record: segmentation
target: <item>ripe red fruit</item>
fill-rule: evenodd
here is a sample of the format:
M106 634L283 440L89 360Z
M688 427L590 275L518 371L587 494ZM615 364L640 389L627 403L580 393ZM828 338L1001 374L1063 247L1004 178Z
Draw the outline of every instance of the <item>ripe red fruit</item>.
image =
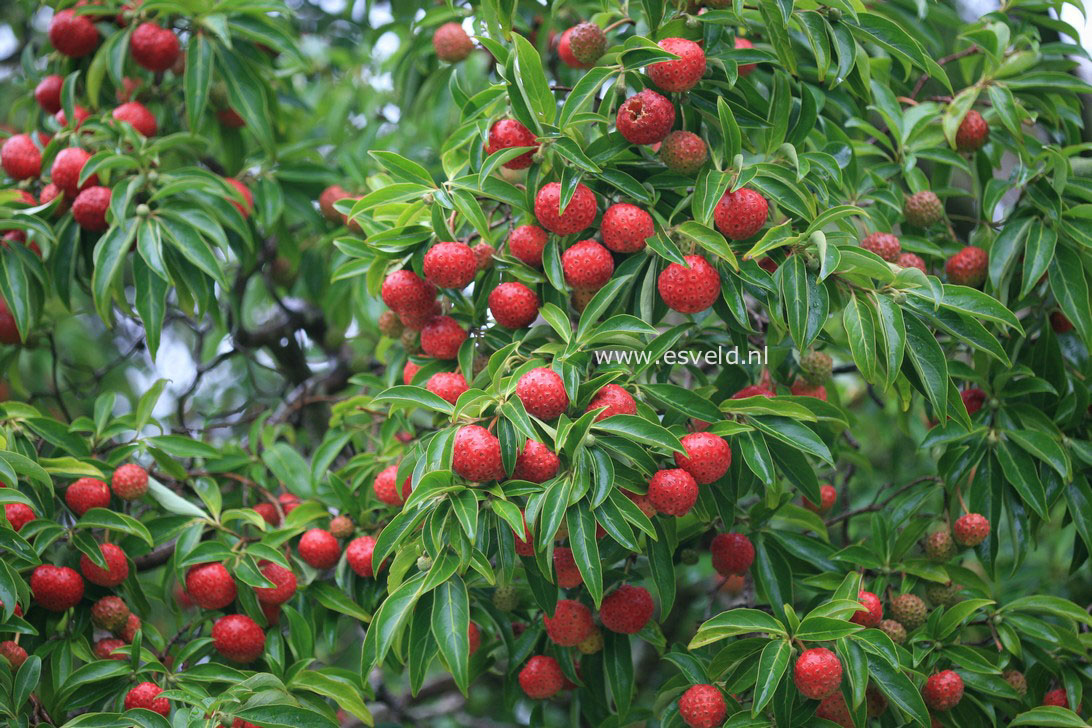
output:
M678 467L689 473L699 485L710 484L721 478L731 465L732 451L727 441L720 437L709 433L701 432L683 436L680 441L686 451L686 455L676 452L673 457Z
M481 634L480 629L477 624L473 622L469 622L468 627L468 639L469 655L473 656L481 646Z
M1052 329L1055 333L1067 333L1073 330L1074 326L1070 320L1060 311L1051 311L1049 319Z
M613 251L621 253L633 253L645 248L647 239L655 234L655 226L652 216L644 210L634 205L626 203L618 203L611 206L604 212L600 225L600 231L605 246Z
M108 631L115 631L121 629L127 621L130 614L130 610L123 600L115 596L106 596L95 602L90 611L92 622L95 626Z
M608 282L614 270L614 261L609 251L594 240L584 240L577 243L567 249L560 257L566 283L575 288L587 290L597 290Z
M82 516L92 508L108 508L110 501L110 490L106 483L94 478L85 477L79 479L69 486L65 493L65 501L69 508L78 516Z
M923 190L905 198L903 210L905 219L909 224L919 227L928 227L940 221L944 214L944 205L936 194L929 190Z
M969 415L973 415L979 411L987 398L987 394L982 390L978 388L972 388L961 391L960 396Z
M721 576L740 575L745 574L752 564L755 557L755 550L749 538L739 533L722 533L715 536L711 543L710 548L714 568Z
M278 496L278 500L285 515L289 514L297 507L301 504L299 497L292 493L284 493Z
M51 182L43 187L40 194L40 204L46 205L63 194L63 190L56 184ZM53 210L51 216L56 217L64 212L68 205L62 196L61 200Z
M650 519L657 515L657 509L649 499L647 495L637 494L627 490L622 490L623 495L633 502L646 517Z
M581 67L589 68L595 64L605 51L607 46L607 39L604 31L596 24L592 22L582 22L566 31L566 38L569 51L572 57Z
M517 147L532 147L534 148L504 163L504 167L510 169L524 169L530 166L533 162L534 153L539 147L534 134L521 123L513 119L500 119L493 124L489 132L488 140L485 150L487 155L491 155L500 150Z
M955 672L951 670L944 670L929 677L922 691L923 698L930 708L937 711L945 711L949 710L959 703L963 696L964 686L962 678Z
M956 284L977 287L981 286L986 278L988 262L988 255L986 251L976 246L967 246L947 260L945 268L949 281Z
M280 525L281 519L276 507L271 503L265 502L254 505L253 510L259 514L267 524L275 527Z
M44 564L35 568L30 577L30 588L35 601L49 611L61 612L79 603L84 593L84 580L77 572L70 568Z
M955 138L957 149L964 152L973 152L984 146L988 140L990 131L988 122L976 110L971 110L966 114L957 131Z
M646 89L629 98L619 107L616 118L616 130L631 144L648 145L663 141L675 123L676 111L669 99L650 89Z
M360 576L367 578L373 577L375 572L372 562L372 556L377 539L370 536L361 536L351 541L346 549L346 559L351 569Z
M1055 706L1069 709L1070 708L1067 691L1063 688L1058 688L1049 691L1044 694L1042 705L1047 706ZM1080 707L1079 705L1076 712L1080 712Z
M689 728L715 728L723 723L728 708L721 692L714 685L706 684L698 684L690 687L679 697L678 706L680 716Z
M472 281L477 271L477 260L471 248L463 242L439 242L426 252L423 262L423 269L427 280L439 288L462 289Z
M255 587L254 592L259 602L265 605L280 605L290 599L295 593L297 589L297 577L291 570L269 561L264 561L259 563L260 570L265 577L277 586L267 588Z
M34 92L34 96L41 107L47 114L54 114L61 109L61 91L63 84L63 79L60 75L52 74L44 77L37 85Z
M592 614L589 608L578 601L566 599L562 599L557 601L553 617L544 615L543 620L546 631L550 639L558 645L570 647L577 645L593 632L595 628Z
M154 136L157 131L157 122L155 116L141 102L131 101L118 106L113 110L112 115L116 120L129 123L141 134L146 137Z
M895 260L896 265L905 268L913 267L918 269L927 274L926 262L919 256L910 252L901 252Z
M686 131L673 131L664 138L658 153L660 159L670 171L687 176L694 175L704 164L708 155L706 144L702 138L696 134Z
M589 227L594 220L597 213L597 201L594 194L588 187L581 183L578 184L564 212L561 212L561 185L557 182L551 182L542 187L536 195L534 210L536 218L542 227L558 235L565 235L577 233Z
M490 244L484 242L480 242L471 248L475 255L478 272L492 268L493 264L493 258L496 253L496 249Z
M553 559L557 585L562 588L570 589L579 587L583 582L583 578L575 562L572 549L559 546L554 548Z
M0 643L0 656L4 657L9 663L13 670L18 670L26 660L28 656L26 650L17 643L11 640L6 640Z
M82 124L92 113L83 106L76 104L73 108L73 113L75 120L73 128L78 129ZM64 108L55 113L55 118L59 126L64 127L68 127L68 120Z
M517 457L512 474L513 479L525 480L536 483L542 483L554 477L560 466L560 458L545 445L534 440L527 439L524 447Z
M224 178L224 181L236 190L243 199L243 205L239 204L236 200L229 197L228 200L232 206L236 208L244 218L248 218L254 207L254 200L253 195L247 186L237 178Z
M672 516L681 517L687 514L696 502L698 495L698 486L695 480L687 471L680 468L673 469L663 469L656 472L649 482L647 496L649 500L659 513Z
M222 125L229 128L243 128L246 124L246 120L237 113L233 108L219 109L216 113L218 122Z
M815 513L824 514L830 511L833 507L837 500L837 492L833 485L825 484L820 487L820 503L816 504L804 497L803 504L805 508Z
M451 317L444 315L432 317L421 330L420 341L422 352L431 357L441 359L456 359L460 347L467 337L467 332Z
M489 310L498 324L507 328L516 329L527 327L537 318L540 305L539 297L528 287L522 283L516 282L507 282L499 285L491 292L488 298Z
M169 715L171 705L167 699L157 697L164 690L153 682L140 682L128 691L124 700L124 710L129 710L141 708L153 711L165 717Z
M130 613L125 625L117 634L126 644L131 644L137 631L141 628L141 620L137 615Z
M528 413L543 420L554 420L568 408L569 401L562 378L553 370L543 367L538 367L523 374L517 384L516 393Z
M963 547L975 547L985 541L990 531L990 521L979 513L967 513L956 520L953 526L953 533L955 541Z
M894 235L890 233L880 232L874 232L867 236L861 241L860 246L864 249L869 251L890 262L895 262L901 251L901 245L899 239Z
M9 308L4 300L0 297L0 343L12 345L19 345L22 341L14 317L11 313Z
M93 584L105 587L115 587L124 582L129 573L129 565L125 552L115 544L109 543L102 543L99 548L107 565L107 569L100 568L85 555L81 553L80 562L80 571L85 579Z
M820 700L837 691L842 681L843 669L839 658L827 648L814 648L803 651L795 663L794 672L794 682L799 692L809 699Z
M338 541L329 531L318 528L311 528L302 535L298 545L298 551L301 559L313 568L322 570L334 566L339 559L341 550Z
M73 58L83 57L94 51L99 41L99 33L92 20L88 15L77 15L74 9L69 8L58 12L53 15L48 30L49 39L54 48L63 55Z
M421 367L408 360L403 368L403 380L404 384L410 384L414 377Z
M854 723L848 707L841 692L836 692L822 700L820 704L816 709L815 716L832 722L844 728L854 728Z
M504 477L499 440L485 428L477 425L462 426L456 434L453 447L452 470L461 477L473 482L482 482L501 479Z
M637 411L636 402L628 392L620 386L615 384L607 384L598 391L589 403L585 412L606 408L595 417L595 423L608 417L619 414L635 415Z
M768 202L762 195L748 188L742 188L732 192L726 192L714 208L714 221L718 230L727 237L735 241L745 240L755 235L764 225L768 216Z
M533 557L535 553L535 549L531 532L526 523L525 513L521 512L521 517L523 520L523 536L513 531L515 547L515 552L520 556Z
M791 386L790 389L792 395L814 397L823 401L827 401L827 393L824 385L820 385L812 384L801 378L797 378Z
M265 642L265 633L255 621L244 615L235 614L222 617L214 624L211 633L214 648L224 657L235 662L244 663L252 662L260 657L264 650Z
M40 174L42 158L41 152L28 134L17 134L8 138L0 148L0 164L7 175L17 180L37 178Z
M474 48L473 41L458 22L448 22L438 27L433 35L432 43L437 56L440 60L453 63L461 61L468 57Z
M513 229L508 238L508 245L510 253L516 258L529 265L538 268L542 268L542 251L548 241L548 233L543 229L535 225L522 225Z
M135 29L130 38L130 50L134 61L145 69L155 72L165 71L171 68L179 57L180 51L180 46L178 38L171 30L164 28L153 22L144 22Z
M77 223L85 230L96 232L100 232L107 229L106 213L110 206L111 189L101 186L91 186L80 192L76 197L72 205L73 215Z
M460 395L470 389L464 377L456 372L438 372L430 377L426 384L426 389L454 405Z
M115 650L125 647L126 643L123 640L115 638L105 638L95 642L93 648L93 652L98 659L102 659L125 660L129 658L125 655L120 653L115 654Z
M734 48L737 50L745 50L753 48L753 43L746 38L736 37L734 40ZM746 77L755 70L756 64L751 63L747 64L738 64L737 71L739 77Z
M398 313L430 310L436 298L436 289L431 285L411 271L403 269L392 272L385 278L381 291L381 296L384 303L392 310Z
M534 699L548 699L560 691L564 684L564 675L556 659L546 656L538 655L531 658L519 673L518 680L521 688L528 697Z
M706 58L703 49L695 41L674 37L659 41L661 48L680 57L679 59L654 63L647 67L647 74L657 86L671 92L680 92L687 91L696 85L706 70Z
M602 599L600 607L600 621L604 627L616 633L631 634L639 632L651 619L654 609L654 604L650 593L643 587L624 584Z
M675 263L669 264L660 274L657 281L657 287L662 300L670 308L681 313L692 314L704 311L711 307L720 293L720 276L716 269L701 255L689 255L684 257L688 267Z
M858 600L863 606L863 608L854 613L850 620L851 621L866 627L875 627L879 624L883 617L883 607L881 602L877 595L869 591L859 590Z
M320 210L324 217L331 222L340 223L344 223L346 217L335 209L334 204L340 200L351 197L351 194L341 186L336 184L326 187L319 196L318 202Z
M145 469L139 465L130 463L122 465L116 469L112 477L111 486L115 495L124 500L134 500L144 495L148 488L148 475Z
M36 518L34 511L27 505L20 503L13 503L9 504L5 504L5 517L15 531L19 532L23 526Z

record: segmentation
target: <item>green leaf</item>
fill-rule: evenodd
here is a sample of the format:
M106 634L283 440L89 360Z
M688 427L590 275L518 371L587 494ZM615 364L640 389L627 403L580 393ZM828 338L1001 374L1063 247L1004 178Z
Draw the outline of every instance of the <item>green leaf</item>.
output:
M1037 728L1087 728L1088 724L1075 713L1069 709L1055 706L1041 706L1019 714L1008 724L1013 727L1024 726L1031 726Z
M787 639L771 640L762 651L758 663L756 688L752 708L752 715L756 715L761 712L772 699L787 669L792 651L792 647Z
M787 631L784 625L770 614L754 609L739 608L724 612L708 620L701 625L688 645L688 649L692 650L733 636L755 632L769 633L774 635L787 636Z
M677 437L661 425L652 422L636 415L626 415L616 414L593 424L593 429L612 434L637 442L655 447L659 447L670 452L679 452L685 454L685 450Z
M928 728L931 724L930 716L920 692L911 680L898 668L884 658L872 652L867 652L867 658L871 680L889 700L894 705L912 718L920 728Z
M432 633L459 689L465 694L469 679L469 599L465 583L458 575L453 575L450 579L440 584L434 591L432 614Z
M257 724L265 728L337 728L337 723L330 719L326 715L303 708L284 704L268 704L254 707L249 707L237 712L235 716L245 721Z

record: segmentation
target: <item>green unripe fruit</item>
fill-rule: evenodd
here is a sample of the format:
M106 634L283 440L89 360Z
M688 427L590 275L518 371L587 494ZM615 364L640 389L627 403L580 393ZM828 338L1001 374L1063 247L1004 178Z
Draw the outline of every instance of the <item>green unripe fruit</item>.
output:
M519 603L519 598L518 593L515 587L508 585L506 586L499 586L495 589L492 600L493 605L499 610L503 612L508 612L517 608Z

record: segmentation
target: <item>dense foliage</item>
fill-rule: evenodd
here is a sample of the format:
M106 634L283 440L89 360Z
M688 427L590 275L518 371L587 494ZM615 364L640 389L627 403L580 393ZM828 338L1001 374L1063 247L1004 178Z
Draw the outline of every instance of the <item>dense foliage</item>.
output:
M0 478L7 522L0 529L0 709L11 726L330 728L339 724L681 726L1085 726L1092 685L1092 389L1092 182L1084 107L1092 88L1074 75L1077 33L1054 15L1062 4L1015 0L972 22L947 3L756 0L531 3L503 0L296 5L252 0L99 0L55 7L10 2L4 20L19 48L4 62L0 275Z

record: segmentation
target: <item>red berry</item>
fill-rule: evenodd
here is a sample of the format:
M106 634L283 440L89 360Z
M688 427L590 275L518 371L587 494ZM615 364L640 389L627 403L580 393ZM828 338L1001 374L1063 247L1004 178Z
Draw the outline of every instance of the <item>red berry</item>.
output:
M827 394L825 386L812 384L801 378L795 380L790 389L792 395L797 396L805 396L817 398L823 401L827 401Z
M507 282L499 285L491 292L488 298L489 309L497 323L507 328L514 329L524 328L528 326L537 318L540 305L539 297L528 287L522 283L516 282Z
M543 420L554 420L568 408L569 400L561 376L552 370L544 367L538 367L523 374L517 384L516 393L528 413Z
M639 632L651 619L654 609L654 603L648 591L642 587L624 584L602 599L600 607L600 620L604 627L616 633L631 634Z
M491 245L485 242L480 242L471 248L475 255L478 272L492 268L494 255L496 254L496 249Z
M477 624L473 622L469 622L468 627L468 637L469 655L473 656L481 646L481 634L480 629Z
M727 705L721 692L714 685L704 684L698 684L690 687L679 697L678 706L680 716L689 728L716 728L723 723L727 712Z
M736 37L734 40L734 48L737 50L747 50L753 48L753 43L746 38ZM751 63L747 64L738 64L737 71L739 77L746 77L755 70L756 64Z
M536 483L542 483L554 477L560 466L560 458L545 445L534 440L528 439L523 449L517 457L512 474L513 479L525 480Z
M82 124L92 113L83 106L76 104L73 108L73 113L75 120L73 128L78 129ZM55 118L59 126L64 127L68 127L68 120L64 108L55 113Z
M403 380L404 384L409 385L412 381L414 377L421 367L408 360L403 369Z
M948 711L961 701L964 690L963 680L957 673L951 670L944 670L929 677L921 692L928 707L937 711Z
M265 577L274 583L275 587L255 587L254 592L259 602L265 605L279 605L289 600L295 593L297 589L297 576L290 570L269 561L264 561L259 563L260 570Z
M470 389L464 377L456 372L438 372L430 377L426 384L426 389L454 405L460 395Z
M713 434L703 432L690 434L679 439L686 451L686 455L676 452L673 457L677 465L691 475L698 484L705 485L719 480L727 471L731 465L732 451L726 440Z
M93 652L99 660L110 659L122 661L128 659L128 656L122 653L116 653L115 651L126 646L126 644L123 640L115 638L105 638L95 642L93 648Z
M882 604L877 595L869 591L861 590L859 593L858 600L863 606L863 608L854 613L850 620L851 621L866 627L872 628L878 626L883 617L883 609Z
M179 57L180 51L180 46L178 38L171 30L164 28L153 22L144 22L135 29L130 38L130 50L134 61L145 69L155 72L165 71L171 68Z
M532 147L535 148L506 162L503 166L510 169L525 169L533 163L533 156L538 147L535 135L520 122L512 119L500 119L494 123L490 129L486 149L486 154L491 155L501 150L516 147Z
M437 56L440 60L453 63L461 61L468 57L474 48L473 41L458 22L448 22L438 27L433 35L432 43Z
M123 600L115 596L107 596L98 600L91 608L91 616L92 622L95 626L108 631L116 631L123 628L129 617L130 610Z
M52 74L43 78L37 85L34 92L34 96L41 107L47 114L54 114L61 109L61 91L63 84L63 79L60 75Z
M224 181L236 190L243 199L243 204L241 205L234 199L228 198L231 205L237 209L244 218L248 218L254 207L254 200L253 195L247 186L241 181L235 178L224 178Z
M331 222L338 223L345 223L345 216L336 210L334 204L340 200L351 197L351 194L341 186L336 184L326 187L319 196L318 202L320 210L324 217Z
M423 268L427 281L440 288L462 289L472 281L477 271L477 259L470 247L462 242L441 242L434 245L424 256Z
M696 502L698 495L698 486L694 479L687 471L680 468L657 471L649 482L647 496L649 500L659 513L672 516L681 517L687 514Z
M479 425L468 425L460 428L455 437L452 458L452 470L461 477L473 482L482 482L501 479L505 476L502 464L500 441L491 433Z
M983 390L976 388L972 388L961 391L960 396L969 415L973 415L979 411L987 399L987 395Z
M571 589L579 587L583 582L583 577L575 562L572 550L567 547L558 546L554 548L553 559L557 585L562 588Z
M537 220L542 227L559 235L566 235L580 232L591 225L597 213L597 201L591 189L579 182L566 208L561 213L561 185L557 182L551 182L542 187L536 195L534 211Z
M4 300L0 297L0 343L12 345L19 345L22 341L14 317L11 313L9 308Z
M1055 333L1067 333L1073 330L1074 326L1070 320L1060 311L1051 311L1049 319L1052 329Z
M636 403L631 395L619 385L613 384L607 384L598 391L589 403L586 412L604 408L595 418L596 422L617 414L633 415L637 413Z
M399 270L391 273L386 277L382 286L381 295L383 301L389 308L397 313L424 311L431 311L436 298L436 288L409 270Z
M717 299L721 290L719 273L704 257L697 255L689 255L684 257L689 267L674 263L669 264L660 274L657 281L657 287L662 300L670 308L681 313L693 314L708 310Z
M956 284L974 287L979 287L985 282L989 260L987 252L981 248L974 246L967 246L947 260L945 268L949 281Z
M514 228L508 238L509 252L516 258L529 265L538 268L542 268L542 251L548 241L548 233L543 229L535 225L524 225Z
M867 236L861 241L860 246L865 249L877 255L886 261L895 262L898 258L901 248L900 240L894 235L890 233L880 232L874 232Z
M605 211L600 224L600 230L604 245L611 250L620 253L633 253L645 248L647 239L655 234L655 226L652 216L644 210L634 205L626 203L618 203L611 206Z
M823 484L820 489L821 500L818 505L805 498L803 503L804 507L813 512L823 514L829 512L834 505L837 499L837 491L831 484Z
M112 115L116 120L129 123L141 134L146 137L154 136L157 131L157 124L155 116L141 102L131 101L119 106L113 110Z
M755 549L749 538L739 533L722 533L715 536L710 545L713 566L721 576L740 575L745 574L753 563L755 556Z
M989 125L979 112L972 110L966 114L957 131L955 138L957 149L964 152L973 152L985 145L988 140L990 131Z
M41 172L42 154L29 134L16 134L7 139L0 148L0 165L7 174L14 179L19 180L37 178Z
M985 541L990 532L990 521L978 513L967 513L956 520L953 526L953 535L957 543L965 547L975 547Z
M833 652L825 648L814 648L803 651L795 663L794 672L794 681L799 693L810 699L819 700L833 694L841 685L843 670L840 660Z
M578 601L566 599L557 601L553 617L544 615L543 620L546 631L550 639L555 643L562 646L572 647L580 643L595 630L592 614L588 607Z
M593 66L606 50L607 40L605 33L598 25L592 22L582 22L566 31L569 50L573 58L585 68Z
M622 490L623 495L633 502L645 516L650 519L657 515L657 510L650 500L647 495L637 494L627 490Z
M708 156L707 148L703 139L696 134L686 131L673 131L664 138L658 153L660 159L669 170L678 174L690 176L695 174L704 164Z
M329 531L318 528L311 528L302 535L298 545L298 551L301 559L315 569L327 569L335 565L340 557L341 549L337 540Z
M80 562L80 571L85 579L95 585L106 587L114 587L120 585L129 575L129 564L125 552L115 544L109 543L102 543L99 548L107 565L107 569L100 568L85 555L81 553Z
M750 385L740 390L731 396L731 399L742 399L757 396L762 396L768 398L772 398L776 395L764 386L758 385Z
M370 536L362 536L351 541L346 549L346 559L351 569L360 576L367 578L373 577L375 572L373 568L372 556L377 539Z
M141 628L141 620L137 615L130 613L125 625L117 634L126 644L131 644L137 631Z
M560 691L564 684L564 675L556 659L546 656L538 655L531 658L519 673L518 680L521 688L528 697L534 699L548 699Z
M99 41L99 33L90 16L86 15L77 15L74 9L69 8L55 13L51 20L48 31L50 41L54 48L63 55L73 58L83 57L94 51Z
M575 243L560 256L566 283L575 288L587 290L597 290L608 282L614 270L614 261L609 251L594 240L586 240Z
M444 315L432 317L421 330L420 337L421 350L428 356L439 359L455 359L462 344L467 339L467 332L451 317Z
M299 506L301 502L298 496L292 493L285 493L278 496L278 501L280 504L285 515L290 514L295 508Z
M116 469L112 477L111 486L114 494L124 500L132 500L142 497L148 490L148 475L145 469L137 464L123 464Z
M267 524L275 527L280 525L281 519L276 507L271 503L265 502L254 505L253 510L259 514Z
M5 504L5 515L7 520L15 531L18 532L28 523L36 519L36 515L30 507L21 503Z
M52 212L52 216L56 217L63 213L67 207L67 203L63 196L63 190L57 185L51 182L43 187L40 196L40 204L45 205L51 202L58 197L61 197L61 202L59 202Z
M1054 706L1068 709L1070 707L1067 692L1064 688L1058 688L1049 691L1044 694L1042 705L1047 706ZM1079 705L1076 713L1081 710Z
M918 269L927 274L926 262L919 256L910 252L901 252L895 260L896 265L905 268L913 267Z
M104 482L95 478L85 477L79 479L69 486L65 493L65 501L69 508L78 516L82 516L89 510L93 508L108 508L110 501L110 490L108 485Z
M109 208L111 199L111 189L101 186L93 186L85 189L78 194L72 204L72 210L75 220L83 229L95 232L100 232L107 229L106 213Z
M832 722L844 728L854 728L854 722L844 698L841 692L835 692L821 701L820 705L816 708L815 716Z
M675 122L676 110L667 98L650 89L646 89L629 98L619 107L616 118L616 127L619 134L632 144L647 145L663 141L670 131Z
M679 59L654 63L647 67L647 74L657 86L671 92L680 92L687 91L696 85L706 70L706 58L703 49L695 41L674 37L662 40L659 44L661 48L680 57Z
M718 230L727 237L735 241L746 240L760 231L768 218L768 202L762 195L748 188L742 188L732 192L726 192L714 208L714 221Z
M255 621L244 615L234 614L221 617L214 625L211 632L214 648L224 657L238 663L249 663L259 658L264 651L265 641L265 633Z
M169 715L170 709L170 702L165 698L158 698L159 694L163 692L162 688L151 682L140 682L128 691L124 700L124 710L129 710L141 708L153 711L165 717Z
M49 611L61 612L79 603L84 593L84 581L78 573L70 568L44 564L35 568L31 575L30 586L32 594L36 602Z

